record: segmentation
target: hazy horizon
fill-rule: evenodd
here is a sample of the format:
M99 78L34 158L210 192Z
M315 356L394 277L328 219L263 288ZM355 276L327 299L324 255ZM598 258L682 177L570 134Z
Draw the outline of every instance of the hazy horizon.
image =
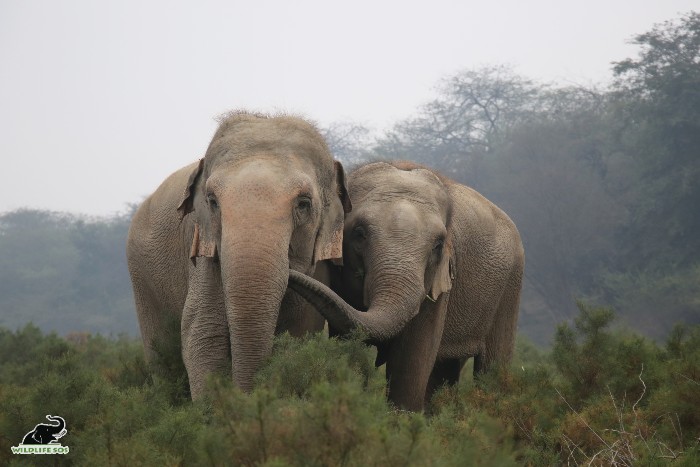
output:
M666 2L600 1L574 5L541 0L524 4L512 0L489 5L469 5L454 1L414 2L361 2L340 6L318 1L249 3L210 1L196 3L123 1L109 4L77 0L56 3L31 0L0 3L0 123L3 129L0 150L9 175L0 186L0 213L23 207L105 216L125 210L128 203L138 203L174 170L202 156L215 129L215 117L232 108L299 113L325 126L338 121L354 121L379 131L410 115L433 96L439 80L460 70L506 63L517 73L542 83L605 85L611 77L611 62L637 55L630 38L692 9L696 2L676 0Z

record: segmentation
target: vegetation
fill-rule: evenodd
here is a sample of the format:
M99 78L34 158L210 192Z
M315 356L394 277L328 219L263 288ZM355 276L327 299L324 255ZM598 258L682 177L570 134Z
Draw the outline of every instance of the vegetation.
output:
M73 332L86 332L108 334L126 333L137 336L138 329L125 252L126 238L133 208L126 213L105 219L87 219L74 215L34 210L20 210L0 215L0 311L0 324L13 330L31 321L45 331L55 331L63 335Z
M51 456L52 464L99 465L549 465L564 464L623 465L661 465L672 461L680 465L696 465L700 458L700 327L677 327L663 348L642 336L610 331L611 310L582 305L574 327L564 324L558 327L553 352L543 352L523 339L518 345L518 361L474 382L466 368L459 387L442 389L435 397L427 415L397 411L386 402L383 370L374 368L375 351L357 339L339 340L318 336L300 340L285 335L276 339L273 355L258 376L254 392L243 394L226 381L212 381L207 402L190 403L176 368L171 375L149 376L138 342L88 335L66 340L30 325L15 332L0 330L0 447L0 464L11 465L46 462L46 456L12 455L11 450L35 424L44 420L47 412L66 418L68 433L60 442L71 449L67 456ZM164 346L164 358L179 360L179 351L172 346Z

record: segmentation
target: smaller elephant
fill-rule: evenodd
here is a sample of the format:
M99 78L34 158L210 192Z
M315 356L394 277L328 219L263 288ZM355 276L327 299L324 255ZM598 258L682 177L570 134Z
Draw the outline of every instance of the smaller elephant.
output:
M289 287L303 296L327 319L331 329L344 333L356 328L363 330L378 347L377 365L387 362L386 370L389 386L389 399L400 407L411 410L421 410L437 388L446 383L456 384L466 359L475 358L474 372L479 373L498 363L509 363L513 353L524 264L523 246L515 225L503 211L474 190L450 180L425 167L409 162L379 163L362 166L348 177L348 192L353 201L353 210L345 219L342 267L331 270L331 289L303 274L290 272Z
M56 422L59 424L47 424L41 423L36 425L33 430L27 433L23 439L22 444L25 445L39 444L40 445L56 443L58 439L64 436L68 432L65 428L65 420L59 416L46 415L47 419L52 422Z

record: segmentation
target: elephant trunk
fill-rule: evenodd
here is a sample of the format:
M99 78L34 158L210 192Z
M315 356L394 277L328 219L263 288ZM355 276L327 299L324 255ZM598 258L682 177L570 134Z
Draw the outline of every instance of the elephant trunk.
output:
M371 340L382 342L394 338L418 312L425 295L422 284L417 284L403 271L397 271L399 274L390 274L385 271L377 279L373 286L368 289L370 306L366 312L359 311L351 306L328 287L312 278L295 271L289 271L289 287L307 300L327 319L330 326L343 333L356 329L366 332Z
M224 296L231 340L232 372L234 383L246 392L253 389L254 376L264 360L271 352L273 339L281 302L286 290L289 268L288 253L290 233L288 226L280 226L276 230L267 225L264 229L256 229L222 233L222 251L220 255Z
M56 432L58 433L62 431L65 427L65 421L62 417L58 416L47 415L46 418L51 421L54 422L58 421L58 425L54 425L56 428Z

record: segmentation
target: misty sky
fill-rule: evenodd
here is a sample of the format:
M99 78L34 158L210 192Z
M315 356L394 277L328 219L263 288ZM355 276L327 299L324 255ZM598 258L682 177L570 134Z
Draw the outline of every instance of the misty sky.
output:
M123 211L127 202L138 202L174 170L202 156L216 127L214 117L233 108L301 113L322 125L350 119L380 130L409 115L433 96L438 79L462 69L508 63L518 73L542 82L569 84L605 83L611 78L610 62L636 55L637 49L627 43L632 36L699 6L697 0L479 1L282 1L194 1L0 0L0 155L3 165L0 187L0 212L26 207L102 215Z

